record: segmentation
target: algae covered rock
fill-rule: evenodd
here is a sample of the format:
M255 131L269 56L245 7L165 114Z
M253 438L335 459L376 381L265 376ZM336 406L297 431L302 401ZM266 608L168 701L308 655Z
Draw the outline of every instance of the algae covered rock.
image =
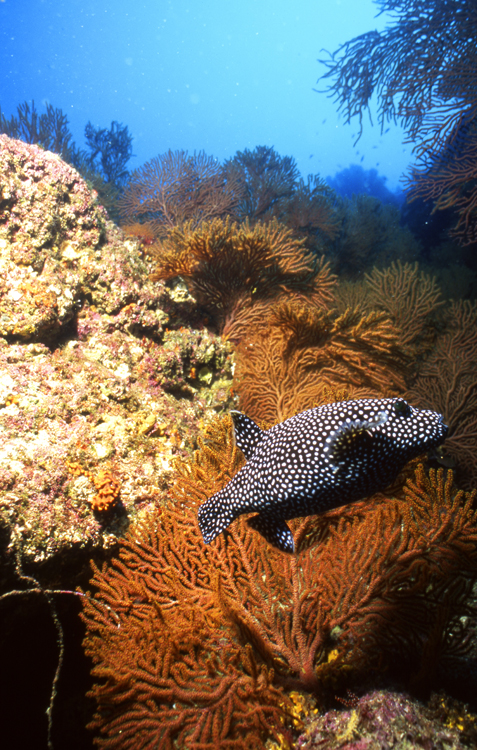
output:
M21 546L23 557L35 564L72 549L88 552L108 548L151 504L165 502L174 457L192 451L199 428L229 404L232 364L231 346L204 328L188 323L193 299L181 304L164 284L150 281L150 263L142 256L139 243L128 239L110 220L80 175L56 155L37 147L0 135L0 522L11 549Z

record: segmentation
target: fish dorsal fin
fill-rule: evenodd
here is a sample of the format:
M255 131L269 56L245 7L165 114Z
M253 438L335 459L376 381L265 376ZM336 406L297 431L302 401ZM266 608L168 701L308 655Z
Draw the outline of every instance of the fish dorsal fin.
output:
M386 422L389 418L389 414L386 410L377 414L375 418L366 420L354 420L348 419L335 430L326 438L324 452L332 463L338 466L343 463L348 461L355 451L362 443L370 440L373 436L373 430Z
M265 432L259 428L257 424L244 414L238 411L230 411L233 422L235 439L237 447L242 451L248 461L253 455L264 436Z

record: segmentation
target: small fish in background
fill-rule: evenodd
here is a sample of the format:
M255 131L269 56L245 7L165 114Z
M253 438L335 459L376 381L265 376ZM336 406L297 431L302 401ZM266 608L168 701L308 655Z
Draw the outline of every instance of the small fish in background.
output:
M443 443L448 431L441 415L433 411L417 409L400 398L387 399L365 399L329 404L307 410L265 431L239 411L231 411L236 443L248 461L226 486L198 507L198 519L204 542L208 544L222 532L241 514L256 511L257 515L246 520L249 526L262 534L268 542L284 552L295 552L294 540L286 521L298 517L312 515L356 501L383 490L392 483L408 461Z

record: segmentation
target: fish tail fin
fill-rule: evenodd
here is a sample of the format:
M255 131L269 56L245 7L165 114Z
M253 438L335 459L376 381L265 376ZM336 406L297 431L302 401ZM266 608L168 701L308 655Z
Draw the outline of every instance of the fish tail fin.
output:
M208 544L228 527L235 517L228 496L220 491L212 496L199 507L198 512L198 521L205 545Z

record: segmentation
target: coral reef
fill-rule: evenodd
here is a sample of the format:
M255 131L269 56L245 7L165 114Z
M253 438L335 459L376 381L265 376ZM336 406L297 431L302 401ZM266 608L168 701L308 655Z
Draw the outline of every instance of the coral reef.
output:
M190 225L172 230L165 241L157 249L151 248L151 254L157 264L152 278L166 280L180 276L184 279L190 292L211 314L215 314L218 329L232 341L240 341L246 330L266 317L269 304L277 298L294 295L307 298L314 305L325 306L330 302L335 278L330 274L328 265L304 248L303 241L293 237L292 231L274 221L265 224L257 223L253 228L247 223L238 225L227 220L216 219L194 231Z
M298 556L282 556L238 519L224 536L205 548L197 524L197 506L226 483L244 461L233 441L230 418L215 416L239 402L242 408L267 426L317 402L369 394L402 394L411 386L451 420L450 448L460 478L471 465L473 425L475 311L473 305L442 305L434 281L415 266L403 263L373 270L359 283L339 283L314 250L335 243L326 196L321 229L313 225L320 210L321 185L311 180L293 210L300 220L236 225L230 219L191 217L201 226L171 226L161 242L149 222L128 227L128 238L111 223L76 171L46 150L0 137L0 432L0 535L5 572L14 559L18 583L2 602L42 596L53 614L60 651L50 701L48 732L52 737L53 706L64 649L55 603L60 595L84 602L85 648L94 663L96 713L91 725L104 748L199 746L205 748L291 747L306 724L347 688L363 689L391 676L424 693L438 674L461 674L475 658L476 611L470 596L477 576L477 530L473 495L455 488L452 473L408 466L387 493L323 515L293 522ZM94 573L93 593L72 592L71 558L91 553L97 562L110 558L115 548L120 554ZM358 703L341 725L349 743L367 726ZM462 720L463 714L441 706L445 722ZM68 575L68 583L55 590L50 578ZM160 206L156 219L165 232ZM389 235L381 247L393 245Z
M226 407L231 378L229 348L207 332L164 332L162 344L124 332L123 325L133 325L138 331L142 322L150 325L157 336L160 329L156 316L138 305L122 315L110 316L89 312L78 320L79 337L53 353L42 344L0 346L0 399L3 431L0 461L3 471L0 499L0 516L10 530L21 529L24 553L28 558L43 559L67 546L111 545L137 513L164 495L174 455L193 448L197 423L210 419L216 405ZM121 483L121 504L106 524L92 514L97 492L86 477L89 471L95 475L108 468L112 460L116 466L115 474ZM83 476L76 477L67 470L69 462L81 462Z
M38 147L0 136L0 260L2 295L0 305L0 335L10 340L39 341L58 336L64 326L73 319L83 293L80 267L84 267L90 259L97 265L101 247L104 241L106 216L77 172L52 153L43 151Z
M17 114L7 119L0 109L0 132L30 144L37 144L46 150L54 152L75 168L96 192L103 207L107 209L109 217L115 220L119 218L117 203L124 184L129 175L126 165L132 155L132 137L127 127L113 121L110 128L96 128L89 121L85 128L86 150L77 147L69 130L67 115L60 109L54 109L51 104L46 104L46 113L38 114L34 102L25 101L17 107Z
M464 705L454 706L452 712L447 709L447 698L435 694L429 708L402 693L387 691L372 691L355 700L353 707L346 710L332 710L312 720L306 730L299 738L295 746L297 750L313 750L324 747L328 750L384 750L388 748L431 748L435 750L463 750L473 745L477 740L477 717L469 712Z
M417 687L427 686L437 666L465 658L472 645L460 618L474 614L468 598L477 574L477 518L472 506L474 495L455 490L450 472L425 473L422 465L395 498L378 496L371 502L294 523L300 555L284 555L271 547L258 535L250 534L242 517L236 520L225 537L206 547L202 542L196 519L197 506L226 483L243 461L234 443L229 416L210 425L192 461L178 463L169 504L151 515L121 542L119 558L94 573L95 596L84 598L83 616L87 630L84 647L94 663L96 714L91 726L99 732L98 745L107 748L195 746L204 747L263 747L267 734L289 747L296 718L291 690L311 694L322 705L338 691L391 672Z

